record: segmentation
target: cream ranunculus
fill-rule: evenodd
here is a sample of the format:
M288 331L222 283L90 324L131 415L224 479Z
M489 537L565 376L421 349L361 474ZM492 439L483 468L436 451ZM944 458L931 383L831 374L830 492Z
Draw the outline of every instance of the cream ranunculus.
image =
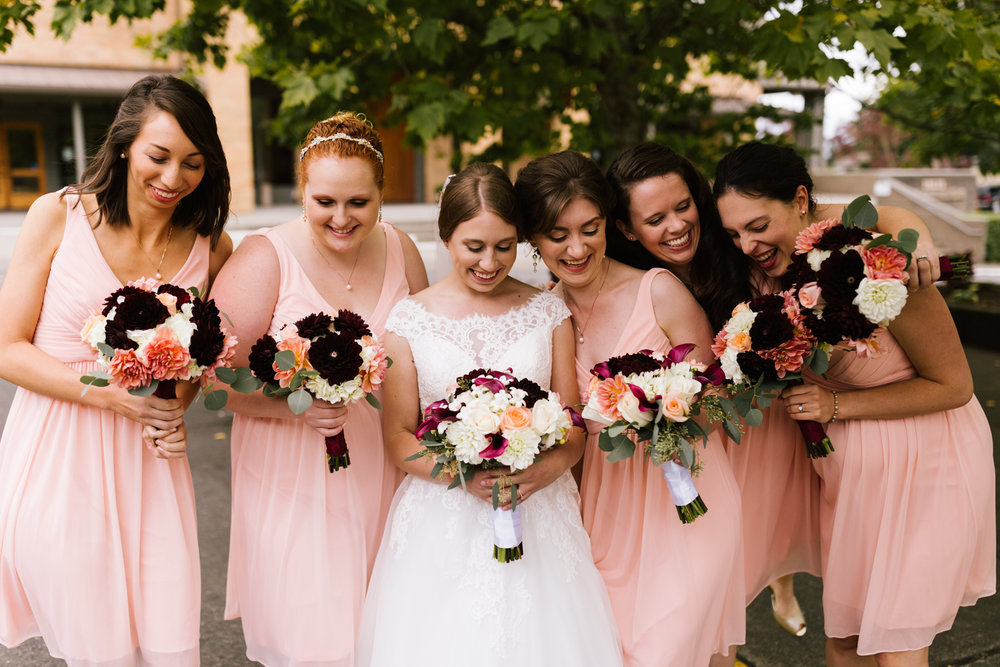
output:
M499 463L509 466L513 470L520 470L526 468L532 464L539 451L540 437L530 428L512 430L505 434L507 441L507 449L496 459Z
M455 421L448 424L444 433L447 441L454 445L456 460L476 466L484 461L479 454L488 444L483 435L466 423Z

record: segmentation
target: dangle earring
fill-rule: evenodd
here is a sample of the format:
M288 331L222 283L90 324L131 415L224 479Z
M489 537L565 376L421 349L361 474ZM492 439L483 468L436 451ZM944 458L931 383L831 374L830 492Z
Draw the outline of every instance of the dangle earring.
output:
M378 214L377 222L381 222L382 220L382 211L383 211L382 207L382 203L380 202Z
M532 258L533 272L537 272L539 260L540 260L541 256L539 249L537 247L533 247L531 254Z

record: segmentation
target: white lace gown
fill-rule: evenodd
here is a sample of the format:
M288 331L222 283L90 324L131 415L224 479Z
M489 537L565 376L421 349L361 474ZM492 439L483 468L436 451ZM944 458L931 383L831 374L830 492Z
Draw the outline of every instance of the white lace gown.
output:
M395 496L365 602L358 643L358 665L396 667L538 666L567 665L610 667L622 664L620 644L604 584L593 563L588 537L582 525L577 485L568 472L521 504L524 558L505 564L493 560L492 506L460 488L449 490L445 484L407 475ZM494 318L475 314L456 320L432 313L410 298L396 304L385 328L408 340L416 367L421 408L447 395L456 378L476 368L510 369L516 376L530 378L546 389L550 386L552 332L570 314L560 298L543 291L524 304Z

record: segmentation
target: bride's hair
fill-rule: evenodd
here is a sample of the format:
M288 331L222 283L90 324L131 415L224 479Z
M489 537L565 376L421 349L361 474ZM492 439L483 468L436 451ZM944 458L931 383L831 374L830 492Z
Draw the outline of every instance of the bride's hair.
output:
M451 177L441 195L438 223L439 236L444 242L448 242L459 224L474 217L483 211L488 211L498 216L516 228L519 241L524 239L524 227L523 218L510 179L504 171L495 165L483 163L473 163L457 174Z
M553 229L560 214L576 199L584 199L594 204L602 217L607 218L611 214L614 202L612 191L599 168L593 160L577 152L563 151L534 159L519 171L514 188L526 219L526 234L530 237L539 234L546 234Z

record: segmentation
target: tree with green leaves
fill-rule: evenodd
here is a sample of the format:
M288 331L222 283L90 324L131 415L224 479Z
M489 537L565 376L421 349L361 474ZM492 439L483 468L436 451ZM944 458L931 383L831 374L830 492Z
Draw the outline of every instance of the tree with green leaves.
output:
M720 111L707 87L690 74L695 69L758 80L769 76L830 82L853 72L841 50L859 44L872 55L866 70L942 96L942 130L953 124L951 110L961 110L963 87L946 88L944 81L956 77L981 96L985 117L992 104L992 129L997 126L1000 29L993 2L949 0L801 0L795 3L767 0L576 0L564 3L541 0L192 0L190 15L154 41L160 51L182 50L196 60L220 62L228 54L224 35L232 12L242 11L261 36L257 44L242 54L253 75L276 83L283 95L275 130L291 144L315 119L338 109L388 108L386 123L405 123L409 140L419 147L435 137L450 136L456 148L489 135L496 140L475 156L455 151L455 167L465 158L505 161L551 150L562 127L569 129L572 147L592 152L605 162L627 146L649 138L663 141L707 165L733 144L752 136L761 108ZM62 35L97 13L117 18L145 17L162 6L162 0L56 0L56 31ZM0 50L12 24L30 25L35 1L0 7ZM911 106L894 110L909 121L926 122L930 116ZM925 103L936 109L933 94Z

